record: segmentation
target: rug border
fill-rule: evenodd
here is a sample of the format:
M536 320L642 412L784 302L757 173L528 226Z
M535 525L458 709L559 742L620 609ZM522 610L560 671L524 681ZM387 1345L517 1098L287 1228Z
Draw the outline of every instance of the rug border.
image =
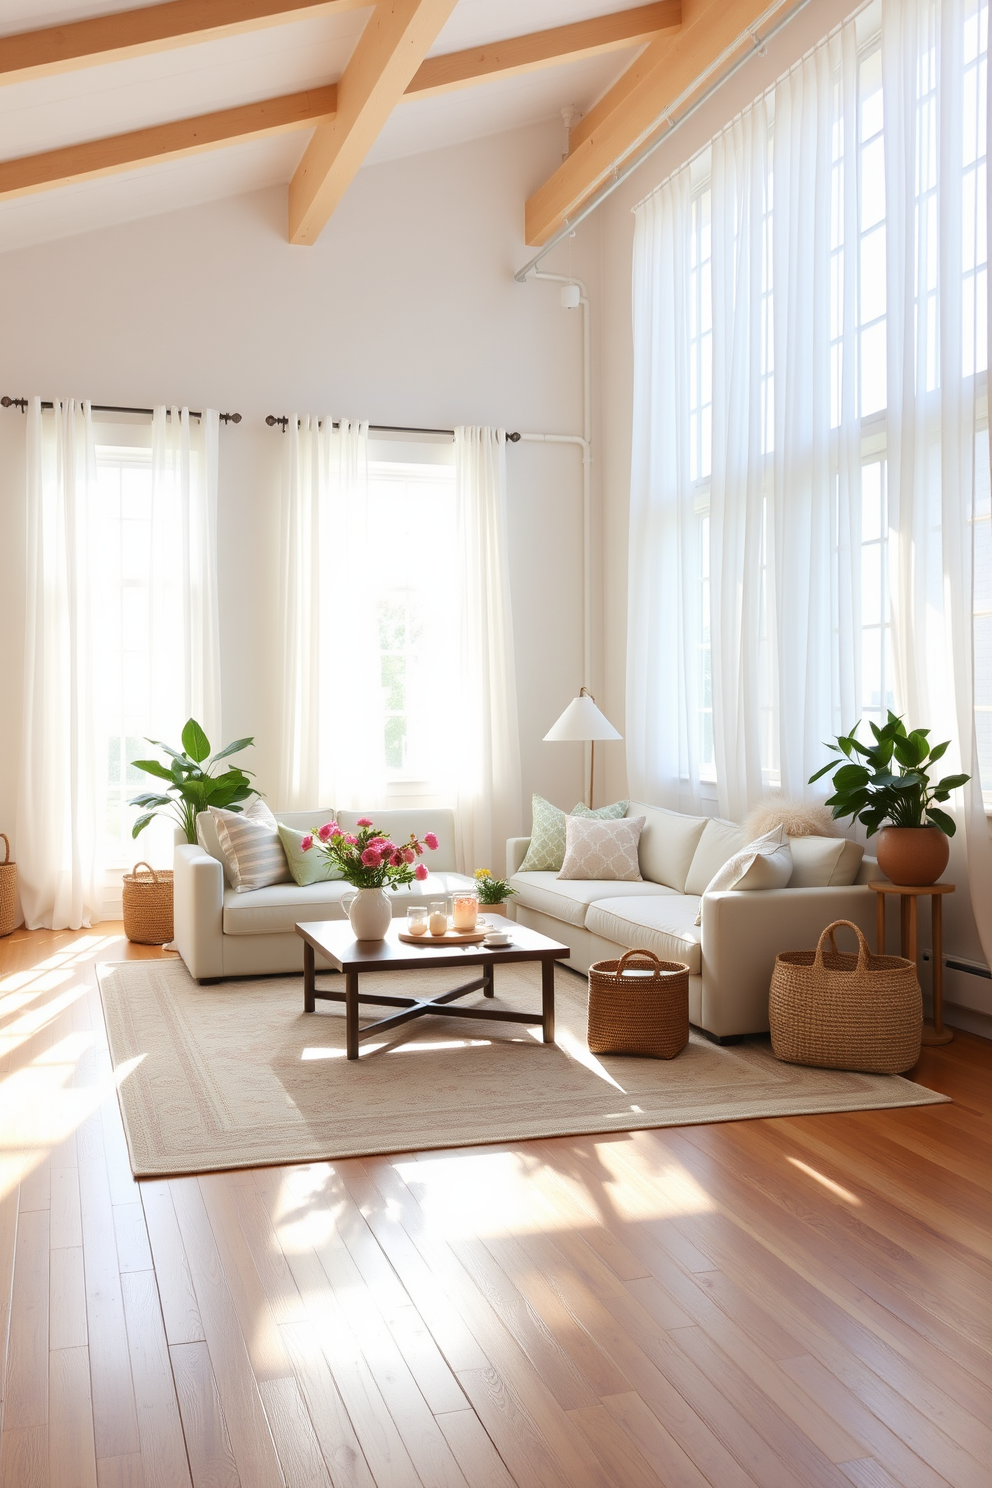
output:
M883 1110L924 1108L928 1106L953 1103L952 1097L918 1084L901 1074L887 1077L927 1093L924 1099L896 1099L867 1106L837 1108L826 1105L799 1112L757 1110L744 1115L715 1116L704 1121L690 1119L629 1121L607 1127L594 1122L566 1132L555 1131L535 1133L525 1136L499 1136L488 1142L475 1137L464 1140L418 1143L415 1147L370 1145L331 1155L315 1155L264 1162L251 1161L183 1167L137 1165L122 1097L122 1086L115 1081L115 1091L133 1176L139 1182L195 1177L207 1174L271 1169L431 1151L455 1151L466 1148L500 1146L532 1141L563 1140L585 1136L651 1130L664 1130L771 1119L786 1120L825 1115L851 1115ZM140 965L140 961L127 959L97 963L96 974L108 1051L112 1055L103 985L104 973ZM229 979L258 981L269 978L260 976ZM274 973L272 979L283 978L293 973ZM185 965L171 959L163 965Z

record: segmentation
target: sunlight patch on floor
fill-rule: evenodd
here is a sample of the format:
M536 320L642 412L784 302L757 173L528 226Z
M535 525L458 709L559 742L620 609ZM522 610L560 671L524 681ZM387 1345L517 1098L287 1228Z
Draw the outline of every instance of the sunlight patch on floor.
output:
M453 1238L508 1232L521 1234L536 1233L562 1227L565 1222L560 1205L549 1200L535 1179L542 1165L517 1152L468 1153L394 1164L398 1173L416 1196L432 1231ZM580 1207L588 1214L588 1200Z
M622 1093L624 1089L613 1076L609 1074L595 1054L591 1053L585 1042L576 1037L566 1029L556 1028L555 1041L571 1058L588 1069L600 1079L609 1084Z
M38 1007L23 1012L0 1032L0 1055L9 1054L38 1034L74 1003L87 996L87 988L81 982L75 985Z
M303 1254L322 1245L334 1235L345 1202L337 1197L336 1190L340 1183L333 1167L327 1163L314 1163L291 1168L282 1175L276 1200L273 1226L281 1248L286 1255Z
M791 1156L786 1159L790 1164L850 1205L860 1207L863 1202L850 1191L797 1158Z
M491 1041L484 1039L471 1039L467 1040L447 1040L436 1042L415 1042L399 1044L390 1049L383 1043L361 1044L360 1049L362 1054L369 1053L384 1049L390 1054L464 1049L471 1047L482 1047L490 1045ZM306 1047L301 1054L301 1061L310 1061L340 1059L346 1058L346 1050L321 1047Z
M642 1172L635 1171L636 1155L625 1148L619 1150L615 1143L601 1142L596 1144L596 1155L608 1175L604 1187L616 1214L621 1218L629 1220L661 1219L716 1211L717 1206L701 1185L683 1165L675 1161L656 1166L645 1167Z

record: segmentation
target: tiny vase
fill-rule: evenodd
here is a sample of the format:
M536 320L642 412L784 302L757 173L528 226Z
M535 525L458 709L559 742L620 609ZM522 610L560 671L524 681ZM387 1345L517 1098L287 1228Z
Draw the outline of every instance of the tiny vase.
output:
M385 891L380 888L360 888L350 900L342 901L348 915L355 938L360 941L376 941L384 938L391 922L391 906Z

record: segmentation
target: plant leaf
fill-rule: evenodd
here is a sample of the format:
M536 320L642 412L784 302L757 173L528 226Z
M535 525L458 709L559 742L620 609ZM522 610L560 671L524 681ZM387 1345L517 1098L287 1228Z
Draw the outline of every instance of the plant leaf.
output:
M813 783L818 780L829 771L835 767L836 761L830 761L822 767L810 777L808 783Z
M173 778L168 767L156 760L135 760L130 762L133 767L154 776L171 782Z
M836 789L842 792L867 785L871 779L870 771L863 765L853 763L839 767L833 779L833 783Z
M137 838L140 833L155 817L155 813L148 813L141 816L136 820L132 829L132 839Z
M246 737L235 741L213 755L209 763L212 765L218 761L254 744L254 737Z
M146 741L152 744L177 760L184 760L185 756L180 753L170 746L161 741L150 738L146 736Z
M956 830L956 825L952 817L940 809L931 806L927 811L927 815L931 822L936 825L949 837L955 836Z
M950 741L946 741L935 746L930 753L930 763L934 763L941 758L949 747Z
M128 804L143 807L167 807L173 804L173 798L166 795L154 793L144 793L128 800Z
M210 745L202 726L191 717L184 727L182 733L182 741L183 747L190 759L200 764L210 756Z
M957 774L945 777L938 782L935 788L937 791L948 792L958 789L972 777L966 774Z

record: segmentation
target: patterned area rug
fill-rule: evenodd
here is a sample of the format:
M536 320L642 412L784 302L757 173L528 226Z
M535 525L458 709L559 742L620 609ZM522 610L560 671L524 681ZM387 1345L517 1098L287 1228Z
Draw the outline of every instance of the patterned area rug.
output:
M688 1048L673 1061L591 1055L586 1047L586 980L561 968L557 973L557 1043L547 1047L526 1025L433 1017L419 1020L363 1044L358 1063L345 1059L343 1004L323 1003L309 1016L302 1011L302 978L292 976L197 986L180 961L138 961L100 967L101 992L133 1170L138 1177L167 1176L353 1156L752 1118L942 1103L946 1098L903 1078L807 1069L776 1062L766 1038L721 1048L694 1033ZM523 1010L540 1008L540 967L524 965L496 968L496 1003ZM456 984L457 972L427 971L362 978L362 993L376 988L397 994L399 981L434 993ZM372 1007L367 1021L389 1013Z

